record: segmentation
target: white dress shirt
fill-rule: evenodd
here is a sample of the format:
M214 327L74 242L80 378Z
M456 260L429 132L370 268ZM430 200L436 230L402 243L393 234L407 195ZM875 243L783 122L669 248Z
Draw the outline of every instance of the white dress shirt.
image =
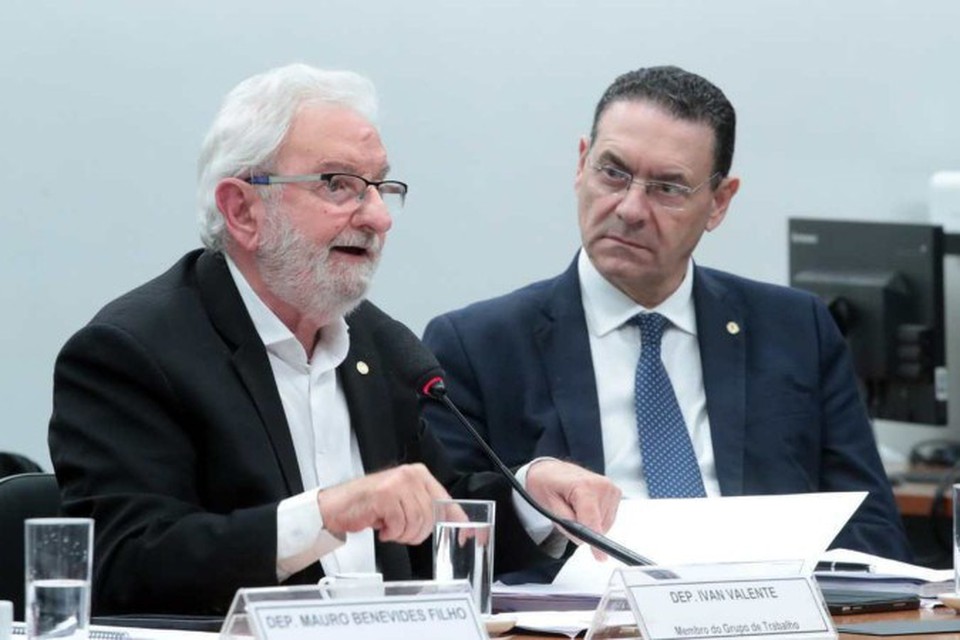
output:
M265 347L280 396L292 439L305 492L280 501L277 518L277 574L280 581L320 559L325 575L347 572L376 572L373 529L347 534L344 541L324 530L317 499L319 489L339 484L364 475L357 439L351 427L347 403L335 370L346 358L349 347L348 326L342 318L323 329L318 342L309 358L300 342L255 293L229 257L227 263L244 304Z
M639 328L627 322L641 311L656 311L671 321L664 330L661 346L662 361L675 391L680 409L691 438L707 496L720 496L720 491L716 471L703 380L692 289L693 263L689 263L684 279L676 291L654 309L645 309L605 279L597 270L585 252L581 250L578 259L578 269L599 404L605 473L629 498L649 497L643 473L634 401L635 372L641 349Z
M318 506L318 490L364 476L364 470L357 440L350 423L348 406L335 370L346 358L349 348L349 327L342 318L324 328L310 359L294 335L257 295L231 259L225 255L229 270L256 330L266 349L290 431L305 492L279 502L277 517L277 574L279 582L319 560L326 576L352 572L375 572L374 530L368 528L356 533L349 533L342 539L325 530ZM552 523L523 502L514 490L513 501L525 530L537 544L543 544L545 553L558 556L563 547L552 534ZM525 487L527 464L517 476Z

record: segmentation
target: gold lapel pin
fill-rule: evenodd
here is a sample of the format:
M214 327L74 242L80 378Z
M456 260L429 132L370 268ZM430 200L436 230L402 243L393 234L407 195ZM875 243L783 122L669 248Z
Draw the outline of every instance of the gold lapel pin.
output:
M356 365L357 371L362 375L367 375L370 370L369 366L363 361L358 361Z
M735 321L730 321L726 324L726 328L729 334L733 335L737 335L740 331L740 326Z

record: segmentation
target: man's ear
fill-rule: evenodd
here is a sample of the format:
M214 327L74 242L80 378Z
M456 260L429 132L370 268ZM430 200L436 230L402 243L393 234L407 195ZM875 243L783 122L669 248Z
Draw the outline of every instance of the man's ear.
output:
M256 250L259 242L259 234L262 217L263 204L253 186L237 178L225 178L218 183L215 192L217 206L223 217L226 229L234 244L238 247L251 252Z
M590 139L586 136L582 136L579 141L578 146L578 158L574 184L575 188L579 188L583 180L583 175L587 156L590 150Z
M713 194L713 211L708 219L706 226L706 231L711 231L718 227L725 217L726 213L733 198L739 189L740 183L739 178L733 177L727 177L722 181Z

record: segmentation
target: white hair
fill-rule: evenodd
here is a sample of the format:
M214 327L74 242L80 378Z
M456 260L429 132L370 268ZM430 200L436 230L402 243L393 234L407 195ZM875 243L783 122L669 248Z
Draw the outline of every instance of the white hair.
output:
M240 83L227 95L204 140L198 162L198 195L200 234L204 245L213 250L224 250L224 221L217 207L215 193L217 184L226 177L245 177L257 172L268 172L294 118L302 106L309 104L334 104L352 109L372 123L376 122L377 102L374 86L367 78L349 71L326 71L297 62L253 76Z

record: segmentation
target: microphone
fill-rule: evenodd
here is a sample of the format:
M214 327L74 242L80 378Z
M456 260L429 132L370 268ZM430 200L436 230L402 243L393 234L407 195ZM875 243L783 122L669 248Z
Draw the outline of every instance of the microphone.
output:
M640 555L574 520L559 517L542 506L531 496L448 396L443 379L443 370L435 357L405 325L391 318L385 318L378 332L394 350L396 372L401 379L414 387L419 395L438 401L446 407L469 433L498 472L505 477L515 491L534 509L566 532L629 566L653 565L653 561Z

